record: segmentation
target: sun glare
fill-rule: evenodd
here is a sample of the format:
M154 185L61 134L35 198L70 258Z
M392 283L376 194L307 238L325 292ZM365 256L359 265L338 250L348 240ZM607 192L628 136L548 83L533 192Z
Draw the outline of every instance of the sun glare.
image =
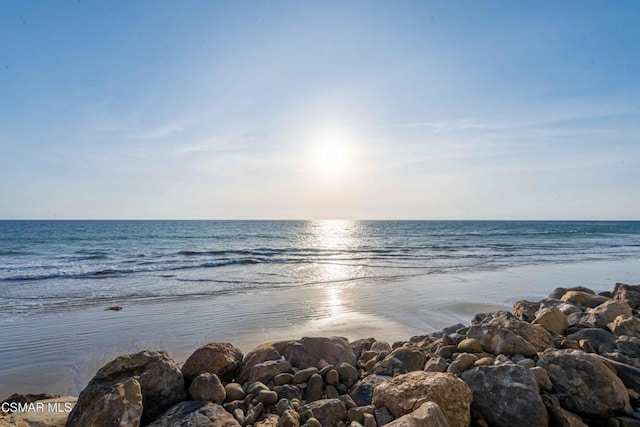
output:
M349 170L351 159L351 153L347 137L335 131L325 131L314 140L314 150L311 160L315 170L319 173L331 176L342 175Z

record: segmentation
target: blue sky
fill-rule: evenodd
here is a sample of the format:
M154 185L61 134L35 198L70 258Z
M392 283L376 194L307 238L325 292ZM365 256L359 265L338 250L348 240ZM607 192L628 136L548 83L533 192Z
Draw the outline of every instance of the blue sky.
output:
M248 218L286 219L327 218L372 219L640 219L640 2L468 2L390 1L386 2L186 1L53 2L0 0L0 218Z

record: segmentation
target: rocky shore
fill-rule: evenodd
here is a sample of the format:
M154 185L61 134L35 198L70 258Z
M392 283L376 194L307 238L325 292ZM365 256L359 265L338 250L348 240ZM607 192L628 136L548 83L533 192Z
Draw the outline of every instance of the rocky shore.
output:
M376 426L456 427L471 426L640 426L640 285L616 284L612 292L595 293L586 287L558 288L540 302L518 301L511 310L476 315L469 325L457 324L437 332L393 343L367 338L351 342L341 337L312 337L263 344L246 354L228 343L212 343L196 350L181 366L165 352L145 351L119 357L101 368L76 400L51 396L14 395L3 402L0 426L56 425L79 426L259 426L263 427ZM38 402L62 402L70 408L42 421L43 414L32 410Z

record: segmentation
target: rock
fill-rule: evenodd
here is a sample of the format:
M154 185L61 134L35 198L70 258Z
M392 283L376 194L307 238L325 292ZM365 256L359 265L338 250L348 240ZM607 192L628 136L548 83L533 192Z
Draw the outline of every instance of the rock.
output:
M572 340L579 342L585 339L595 351L601 354L613 352L615 350L616 346L617 337L609 332L596 328L586 328L566 337Z
M375 410L374 415L377 425L380 426L386 425L391 422L394 418L392 414L390 412L387 407L383 407Z
M289 385L275 386L274 390L278 395L278 399L286 399L290 400L297 399L302 400L302 391L297 387L293 385L287 384Z
M458 352L457 345L450 344L452 345L439 345L435 353L438 357L441 357L447 359L451 359L453 355L454 354Z
M258 418L261 415L264 408L264 404L262 402L258 402L258 403L249 409L245 418L242 424L243 426L247 426L253 424Z
M391 346L388 342L384 341L377 341L372 344L370 350L377 353L382 353L384 352L389 353L393 350Z
M319 372L317 368L315 367L309 367L311 368L302 369L295 373L292 379L293 384L301 384L307 382L311 376L318 373Z
M226 393L225 388L222 384L217 375L206 373L200 375L193 380L189 388L189 393L192 398L197 401L211 401L217 403L224 403L226 399Z
M344 383L348 386L352 385L358 380L359 376L358 370L352 365L344 362L339 365L337 369L339 376L340 382Z
M550 422L550 425L561 427L587 427L587 426L578 415L566 410L561 407L558 398L552 395L543 395L543 401L548 410Z
M292 410L286 410L281 416L278 422L278 427L299 427L300 423L300 415L296 411Z
M517 335L512 331L503 327L490 325L472 325L469 330L467 336L477 339L482 343L482 347L487 351L495 355L502 354L508 355L519 354L527 356L535 356L538 350L530 343L523 338Z
M470 422L470 408L472 397L470 389L462 380L451 374L417 371L397 376L390 380L377 386L374 391L373 404L378 407L385 406L391 413L396 418L407 414L417 409L426 401L432 401L438 404L452 427L468 426Z
M527 358L523 358L519 360L518 360L516 364L516 365L528 368L532 368L536 366L536 362L534 360Z
M182 371L186 380L191 381L200 374L206 373L215 374L223 381L231 381L234 377L243 359L243 355L240 350L228 343L210 343L198 349L187 359L182 368Z
M439 356L435 356L430 358L427 362L425 366L424 371L429 372L444 372L448 369L449 364L448 360Z
M18 415L14 414L10 414L6 415L0 415L0 427L30 427L28 423L25 421Z
M264 420L258 421L255 425L255 427L277 427L279 422L280 417L274 414L270 414L272 415L268 415Z
M327 399L330 399L339 398L340 395L335 386L331 385L327 385L325 389L325 395Z
M68 396L37 400L37 404L42 405L43 410L20 412L16 412L15 415L22 419L29 427L61 427L66 425L69 413L75 405L77 401L77 397ZM0 426L2 426L1 421Z
M364 422L363 418L365 413L373 415L377 407L373 405L367 405L365 406L355 407L348 410L347 417L348 421L356 421L360 423Z
M463 372L461 376L473 393L473 408L478 411L487 422L491 425L507 427L518 425L526 425L532 427L547 427L548 423L547 411L539 394L538 386L533 374L527 368L510 365L476 367Z
M492 357L487 356L479 359L475 362L474 361L474 366L487 366L492 365L495 363L495 359Z
M237 383L229 383L224 387L226 396L228 401L240 400L244 399L245 394L243 389L241 385Z
M575 305L581 308L581 309L594 308L608 300L608 298L593 294L581 291L568 291L560 298L561 300Z
M592 309L586 310L592 320L588 321L599 328L605 328L608 324L612 322L619 316L629 317L633 315L632 309L626 302L617 300L609 300Z
M339 382L339 372L334 369L332 369L326 373L325 379L326 383L330 385L337 385Z
M372 337L369 338L359 339L350 343L353 352L358 360L364 352L371 349L372 344L376 342L376 339Z
M364 414L363 415L363 427L377 427L377 423L374 415L372 414L366 413Z
M561 311L557 308L553 307L539 311L535 319L531 323L539 325L543 327L549 331L557 334L561 334L565 332L569 325L566 315Z
M614 299L627 302L632 309L640 309L640 285L629 285L621 283L616 283L614 289L614 293L613 297Z
M252 382L255 381L259 381L265 383L265 384L273 381L275 376L281 374L291 372L291 365L287 360L280 358L281 359L267 361L257 364L251 367L248 381Z
M582 415L599 418L604 418L611 415L616 411L630 411L629 395L622 381L596 356L577 350L562 350L548 349L541 354L538 362L538 366L545 368L552 382L555 393L564 408Z
M322 396L324 385L322 377L318 374L313 374L309 379L306 386L304 393L304 398L307 402L311 402L322 399Z
M567 316L573 313L582 312L580 308L575 305L562 301L558 299L543 299L540 303L539 311L541 311L550 308L556 308Z
M446 372L454 374L459 374L463 372L472 367L478 358L474 355L469 353L460 353L457 357L448 367Z
M306 420L308 421L302 426L307 427L323 427L321 423L316 418L312 417Z
M258 393L257 398L258 402L262 402L265 406L269 406L275 404L278 400L278 394L274 391L266 390L262 390Z
M45 393L39 394L19 394L15 393L1 402L1 403L14 404L22 404L31 403L48 399L52 399L61 397L60 395L54 394Z
M176 426L187 427L210 426L211 427L240 427L240 424L221 406L212 402L198 401L186 401L173 406L156 420L147 426L150 427L172 427Z
M536 316L536 312L539 310L541 302L532 302L524 300L518 300L514 305L512 309L512 313L519 319L523 321L530 322L534 320Z
M612 331L612 333L618 336L624 335L632 337L640 338L640 319L634 316L619 316L606 326Z
M548 298L553 299L560 300L567 292L572 291L578 291L593 295L595 295L594 291L588 288L580 286L565 288L562 287L556 288L549 294Z
M343 421L347 419L347 410L345 405L340 399L324 399L306 404L302 407L304 411L308 410L312 412L314 418L315 418L320 422L323 427L328 427L337 426L339 422Z
M83 414L94 410L101 411L100 407L91 409L96 405L104 405L98 402L107 394L114 396L120 395L135 400L134 385L128 384L124 389L112 390L112 388L122 383L126 383L130 378L135 377L140 387L143 408L141 420L141 425L152 421L174 404L187 399L183 375L178 365L169 356L166 352L143 351L138 353L118 357L100 369L84 390L81 392L74 410L69 414L68 427L84 425L88 424L78 424L78 420Z
M250 394L254 396L257 396L260 391L268 391L271 389L270 388L261 382L257 381L253 382L250 382L245 384L243 388L245 392L246 396Z
M548 391L552 391L552 385L551 381L547 372L544 368L538 367L534 367L529 369L533 375L538 386L541 390Z
M458 351L462 352L471 353L481 353L483 350L481 342L479 340L472 338L466 338L460 342L457 346Z
M412 346L403 346L394 350L380 362L373 367L371 373L378 375L383 375L392 376L414 371L420 371L424 369L427 357L423 351L416 347Z
M386 425L389 427L449 427L449 424L444 414L438 405L433 402L425 402L416 410L411 413L398 418Z
M626 388L635 391L636 393L640 393L640 368L623 363L618 362L601 356L594 355L606 365L616 372L618 378L622 381Z
M380 384L385 382L388 379L377 375L370 375L365 378L354 385L354 386L349 394L357 406L363 406L370 405L372 401L375 388Z
M66 425L70 427L76 426L80 427L84 426L103 427L118 425L127 426L140 426L143 415L143 396L141 392L141 385L135 378L129 378L113 385L103 385L104 389L98 389L94 378L86 389L81 393L77 404L70 414ZM87 399L91 392L91 399Z

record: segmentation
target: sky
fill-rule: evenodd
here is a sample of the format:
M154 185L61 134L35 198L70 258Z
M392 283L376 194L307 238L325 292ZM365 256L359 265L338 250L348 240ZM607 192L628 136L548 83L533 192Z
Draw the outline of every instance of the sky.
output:
M0 1L0 219L640 219L640 2L636 1L268 1Z

